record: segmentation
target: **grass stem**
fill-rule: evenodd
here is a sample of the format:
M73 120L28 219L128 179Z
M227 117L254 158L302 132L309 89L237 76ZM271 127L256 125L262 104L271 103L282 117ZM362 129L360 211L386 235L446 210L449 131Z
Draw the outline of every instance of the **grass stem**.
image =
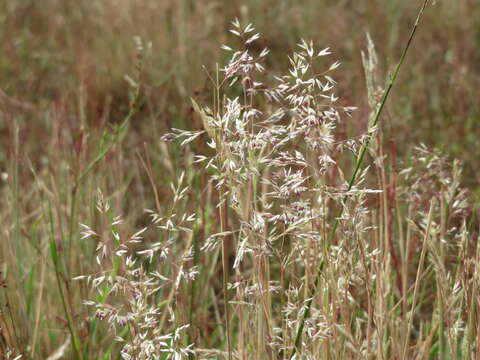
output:
M387 88L383 95L382 99L375 115L372 125L368 131L367 139L361 149L356 162L355 168L348 184L347 192L352 189L360 170L366 153L369 148L370 143L375 131L388 98L409 50L422 17L429 0L425 0L417 16L416 20L401 56L393 74L390 78ZM323 269L324 259L320 265L316 276L312 293L306 302L305 308L295 337L295 345L289 358L292 359L301 345L301 339L304 327L304 323L309 316L311 310L311 306L316 294L318 285ZM328 244L330 244L337 229L344 210L348 195L345 195L342 202L342 206L335 220L330 236ZM326 258L329 254L324 254Z

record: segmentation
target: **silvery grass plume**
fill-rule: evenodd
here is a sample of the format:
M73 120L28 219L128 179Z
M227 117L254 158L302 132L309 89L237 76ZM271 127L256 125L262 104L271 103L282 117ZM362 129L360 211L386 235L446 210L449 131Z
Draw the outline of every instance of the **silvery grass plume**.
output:
M418 245L418 235L429 234L425 245L428 252L427 262L435 279L435 290L436 306L432 309L426 304L420 305L419 313L429 314L438 323L440 353L447 358L475 358L478 351L478 344L472 340L478 335L471 312L478 302L471 297L478 292L480 248L478 241L474 236L468 222L472 217L472 208L467 190L461 187L462 168L458 160L451 162L438 150L430 150L423 144L416 147L410 166L399 172L404 182L399 188L399 195L407 206L408 224L410 228L403 257L411 260L413 251ZM430 217L426 216L429 206L434 201L436 210ZM408 278L408 273L406 269L403 274Z
M349 290L353 281L362 286L363 279L354 279L353 261L344 247L360 231L368 232L373 228L366 219L368 212L364 205L367 194L378 191L361 188L367 172L360 175L350 192L337 159L343 150L351 151L355 157L366 136L353 139L340 140L336 138L335 130L343 115L350 117L355 108L341 105L335 91L336 82L332 72L340 66L339 61L329 61L330 48L317 49L312 42L300 41L297 49L288 59L290 66L287 74L274 77L272 86L268 85L269 78L262 63L268 52L268 48L255 55L251 44L260 38L251 24L243 27L235 20L231 32L241 40L241 48L235 49L226 45L221 47L232 54L230 60L221 70L222 75L210 76L215 89L213 107L201 106L192 99L193 107L203 121L204 131L184 131L176 129L162 138L167 141L178 139L185 145L204 134L208 135L207 143L214 155L200 154L196 156L197 163L203 163L220 195L218 207L228 205L235 215L231 228L209 236L202 249L210 252L226 238L236 243L233 266L235 277L228 286L237 293L232 301L239 324L237 355L243 358L245 348L255 348L266 358L273 358L291 349L307 295L314 284L314 279L320 262L327 261L333 264L332 271L338 271L335 288L353 302ZM332 309L325 304L316 303L304 328L305 333L303 351L299 356L314 359L317 344L332 335L336 325L332 320ZM326 245L333 210L343 206L345 195L352 199L343 214L344 231L348 236L328 251ZM377 253L375 248L365 247L362 266L368 266ZM257 333L248 332L248 324L256 323ZM279 277L274 279L270 268L278 269ZM241 93L237 97L230 93Z
M121 228L123 220L120 216L111 218L110 205L99 192L97 205L97 209L108 226L106 231L98 233L83 223L82 239L90 239L96 242L96 260L100 270L94 274L78 276L76 280L85 280L97 294L96 299L83 302L94 309L94 318L106 324L115 336L115 340L121 344L121 357L126 360L135 359L184 359L193 353L193 344L183 345L184 334L189 325L181 324L172 308L172 299L182 280L189 281L194 280L197 272L195 268L186 266L191 258L191 245L187 244L181 257L177 261L175 271L165 263L178 233L191 233L189 226L194 219L192 215L188 216L169 213L162 217L151 210L152 223L162 230L165 236L161 241L144 246L142 237L148 228L144 228L130 236L125 236ZM173 187L175 198L174 205L185 196L186 188L182 186L183 176L181 176L178 187ZM160 296L165 299L160 307L158 299Z

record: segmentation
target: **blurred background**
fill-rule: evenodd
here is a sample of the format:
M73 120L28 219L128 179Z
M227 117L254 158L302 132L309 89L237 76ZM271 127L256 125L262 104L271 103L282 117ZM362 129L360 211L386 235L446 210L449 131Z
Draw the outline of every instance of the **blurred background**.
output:
M228 54L219 47L235 40L228 30L233 19L238 18L243 24L251 22L262 36L258 50L268 46L267 76L272 77L288 69L287 56L301 39L313 40L317 48L330 47L342 65L335 73L341 104L359 107L351 120L340 127L346 138L366 132L370 111L361 54L367 47L367 31L375 44L378 56L378 80L382 85L397 63L415 21L421 1L411 0L140 0L0 0L0 188L1 194L0 221L3 240L0 250L0 287L5 283L11 291L0 296L1 304L10 310L11 325L0 327L16 329L17 346L33 337L31 351L39 358L45 358L64 343L66 324L55 288L55 279L48 255L49 236L55 239L60 255L68 245L75 255L67 258L64 279L66 289L72 276L88 273L93 250L77 240L80 232L78 223L99 224L94 211L97 187L103 190L118 213L124 213L126 228L139 229L148 221L142 209L165 206L171 198L169 183L192 164L192 153L173 144L168 147L159 138L171 128L198 129L200 125L192 114L190 96L206 105L212 101L212 88L205 69L214 72L217 63L225 65ZM480 10L477 0L438 0L426 12L413 45L389 100L381 123L383 140L392 166L408 163L413 148L421 143L461 160L464 168L463 183L478 201L480 195L478 163L480 154ZM137 60L136 36L147 44L143 59L139 108L131 121L125 137L105 152L88 176L80 178L86 168L105 148L106 136L129 112L132 90L125 76L135 79ZM68 294L74 320L80 330L87 315L81 304L87 290L82 286ZM187 172L187 184L196 190L206 184L192 172ZM217 225L211 219L199 230L202 236ZM192 200L185 207L205 206Z
M12 152L13 117L19 126L22 149L33 162L49 155L49 144L55 140L55 146L69 148L84 131L91 132L109 122L119 121L128 109L129 87L123 76L134 73L135 59L134 35L141 37L145 43L151 42L152 48L145 61L144 70L141 114L135 118L130 146L136 141L155 143L169 126L189 128L190 96L209 98L210 88L203 66L213 71L217 62L224 64L226 55L219 46L232 40L228 32L232 20L237 17L243 22L252 22L263 38L259 43L271 49L267 65L272 73L283 71L288 65L284 55L292 50L300 38L311 39L320 47L330 46L343 66L336 72L343 102L359 107L357 131L364 130L368 111L361 51L366 49L366 32L370 33L378 53L381 80L392 69L400 55L417 13L420 2L413 0L303 0L222 1L190 0L100 0L78 1L48 0L1 1L0 5L0 103L3 111L0 120L0 133L2 144L0 167L6 169L8 154ZM480 174L474 170L479 154L480 21L479 8L474 0L440 0L427 11L418 35L388 106L388 115L383 123L385 138L393 137L403 153L420 142L441 148L464 161L468 176L464 179L474 187L480 178Z

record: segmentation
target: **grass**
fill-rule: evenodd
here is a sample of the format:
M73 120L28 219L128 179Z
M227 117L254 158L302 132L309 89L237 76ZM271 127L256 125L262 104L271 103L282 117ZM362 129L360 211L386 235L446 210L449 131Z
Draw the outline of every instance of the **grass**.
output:
M0 359L263 359L475 359L479 351L478 264L480 259L478 208L478 107L475 96L480 76L477 68L479 16L473 1L428 4L417 32L407 37L421 2L276 1L190 2L112 0L71 5L60 0L0 2L1 71L0 100L0 190L6 205L0 209L3 238L0 254Z

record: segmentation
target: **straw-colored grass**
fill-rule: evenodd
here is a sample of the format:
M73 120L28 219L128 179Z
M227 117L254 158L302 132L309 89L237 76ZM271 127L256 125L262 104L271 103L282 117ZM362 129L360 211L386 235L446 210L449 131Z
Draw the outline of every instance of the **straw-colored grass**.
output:
M477 20L469 14L477 10L473 2L389 2L307 1L300 3L278 0L217 2L109 0L73 3L52 0L1 3L0 64L0 136L4 151L0 153L0 189L5 206L0 209L3 241L0 246L0 359L419 359L476 359L480 353L479 274L480 255L477 208L478 174L472 161L478 154L478 105L473 101L480 76L473 59L478 58Z

